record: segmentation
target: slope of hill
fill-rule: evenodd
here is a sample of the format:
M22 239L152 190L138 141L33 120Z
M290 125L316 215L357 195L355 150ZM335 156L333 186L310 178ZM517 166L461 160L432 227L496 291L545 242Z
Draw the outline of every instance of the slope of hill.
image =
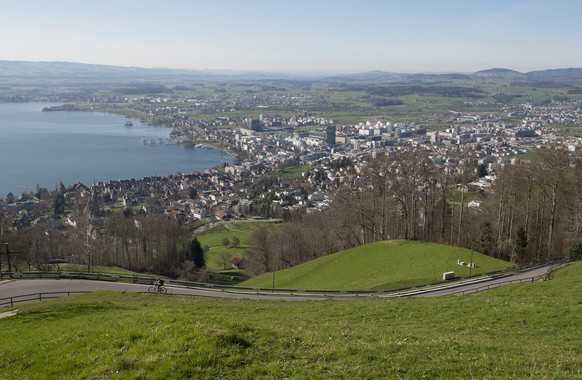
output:
M266 379L399 379L579 379L582 367L582 352L580 348L582 276L582 263L558 270L550 280L504 287L480 294L462 297L351 300L347 301L260 301L113 292L100 292L20 305L17 312L0 317L0 379L134 379L216 379Z
M471 270L471 274L484 273L508 267L509 263L462 248L414 241L386 241L370 244L323 257L292 268L275 272L275 288L313 289L348 289L352 290L375 289L388 289L411 285L423 284L440 281L444 272L452 271L459 277L468 276ZM272 288L272 273L268 273L243 282L241 286L261 287ZM476 267L471 269L457 264L458 260L469 263L472 253Z
M581 83L582 81L582 68L567 68L563 69L556 69L536 71L528 72L526 75L529 80L536 81L540 81L554 83L566 83L564 84Z
M290 79L303 78L298 74L291 74L275 72L222 70L204 70L165 68L151 68L116 66L67 62L40 62L0 60L0 84L34 84L49 85L112 84L142 82L166 82L170 81L183 82L206 82L232 80Z
M475 75L501 75L506 74L523 75L523 74L517 71L509 69L503 68L493 68L489 69L483 70L475 73Z
M22 84L27 83L55 84L100 83L123 83L149 81L192 80L203 78L204 74L200 71L192 70L153 68L125 67L104 65L63 62L38 62L16 61L0 61L0 83Z

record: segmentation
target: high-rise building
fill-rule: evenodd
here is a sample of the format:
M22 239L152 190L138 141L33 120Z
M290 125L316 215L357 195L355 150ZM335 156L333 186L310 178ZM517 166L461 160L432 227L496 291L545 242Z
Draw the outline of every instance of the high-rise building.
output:
M335 145L336 141L336 126L327 126L325 130L324 139L327 144L331 145Z
M247 129L249 129L253 131L260 131L261 129L261 124L259 119L245 119L243 123L243 127Z

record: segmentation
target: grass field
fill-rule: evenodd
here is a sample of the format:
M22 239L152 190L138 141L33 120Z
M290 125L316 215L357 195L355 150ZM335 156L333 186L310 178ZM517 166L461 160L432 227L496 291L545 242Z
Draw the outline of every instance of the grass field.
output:
M11 379L329 379L576 379L582 376L582 346L580 342L582 302L582 263L559 270L550 281L511 286L472 296L417 299L384 299L349 301L253 301L105 292L70 297L20 306L17 316L0 319L0 379Z
M237 253L242 255L247 247L247 244L254 231L261 226L273 226L273 223L261 221L262 222L238 222L225 224L212 229L196 236L203 247L207 245L210 249L207 254L207 268L214 271L219 271L224 270L222 255L227 255L231 257ZM233 247L232 243L235 237L239 239L240 243L239 247ZM228 239L231 244L225 247L223 243L224 239Z
M294 179L301 178L302 173L313 170L314 166L301 165L297 165L297 166L288 167L277 171L276 174L277 177L283 179Z
M453 271L457 277L464 277L473 274L490 272L508 267L509 263L474 252L472 257L477 266L471 269L457 264L458 259L467 263L471 261L471 250L437 244L411 241L387 241L366 245L320 258L289 269L276 272L276 288L309 289L389 289L412 285L424 284L441 281L443 272ZM243 282L241 286L261 287L272 288L272 274L268 273Z

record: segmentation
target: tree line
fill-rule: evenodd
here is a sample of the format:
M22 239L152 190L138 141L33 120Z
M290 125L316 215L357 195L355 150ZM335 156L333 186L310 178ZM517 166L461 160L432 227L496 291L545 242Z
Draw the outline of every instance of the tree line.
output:
M100 219L101 223L92 223L88 217L76 217L76 228L51 228L39 223L11 234L4 233L4 241L9 242L11 249L17 253L13 260L14 270L31 270L35 269L46 270L50 268L49 260L58 258L73 263L85 265L90 272L95 265L115 266L139 272L154 273L176 277L192 277L195 272L205 267L206 263L205 250L187 228L162 215L137 215L128 212L111 214L106 218ZM5 217L2 221L7 225Z
M527 161L515 159L513 163L501 167L491 189L481 189L474 181L487 174L486 168L469 150L452 152L447 159L437 159L429 152L414 150L395 151L377 156L336 193L329 209L322 212L302 215L285 224L282 229L272 230L261 228L251 238L247 255L249 272L256 274L287 268L321 256L373 242L391 239L409 239L427 241L470 248L500 259L522 262L562 255L582 253L582 161L561 149L545 148L538 151L536 160Z

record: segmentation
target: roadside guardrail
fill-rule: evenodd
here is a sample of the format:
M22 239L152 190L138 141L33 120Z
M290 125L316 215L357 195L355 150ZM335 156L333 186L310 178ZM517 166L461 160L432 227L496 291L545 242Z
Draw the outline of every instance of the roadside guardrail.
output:
M456 278L451 281L440 281L428 284L389 289L369 290L302 289L248 287L179 280L165 279L167 285L189 288L200 288L226 292L264 294L314 295L339 297L366 297L371 298L385 296L405 297L413 295L419 291L429 289L433 290L464 283L484 278L492 279L507 276L517 272L525 272L546 265L555 265L582 260L582 256L570 256L540 260L520 265L513 266L506 269L462 278ZM82 272L25 271L27 272L2 272L2 278L15 279L47 278L64 279L80 279L106 281L150 285L157 281L159 277ZM4 298L0 299L0 307L11 307L15 303L27 301L19 299L28 297L28 301L32 301L44 300L60 296L86 292L71 292L38 293L21 296ZM508 280L500 283L485 285L478 288L450 293L453 294L471 294L513 283L532 282L544 276L538 276L519 280Z

